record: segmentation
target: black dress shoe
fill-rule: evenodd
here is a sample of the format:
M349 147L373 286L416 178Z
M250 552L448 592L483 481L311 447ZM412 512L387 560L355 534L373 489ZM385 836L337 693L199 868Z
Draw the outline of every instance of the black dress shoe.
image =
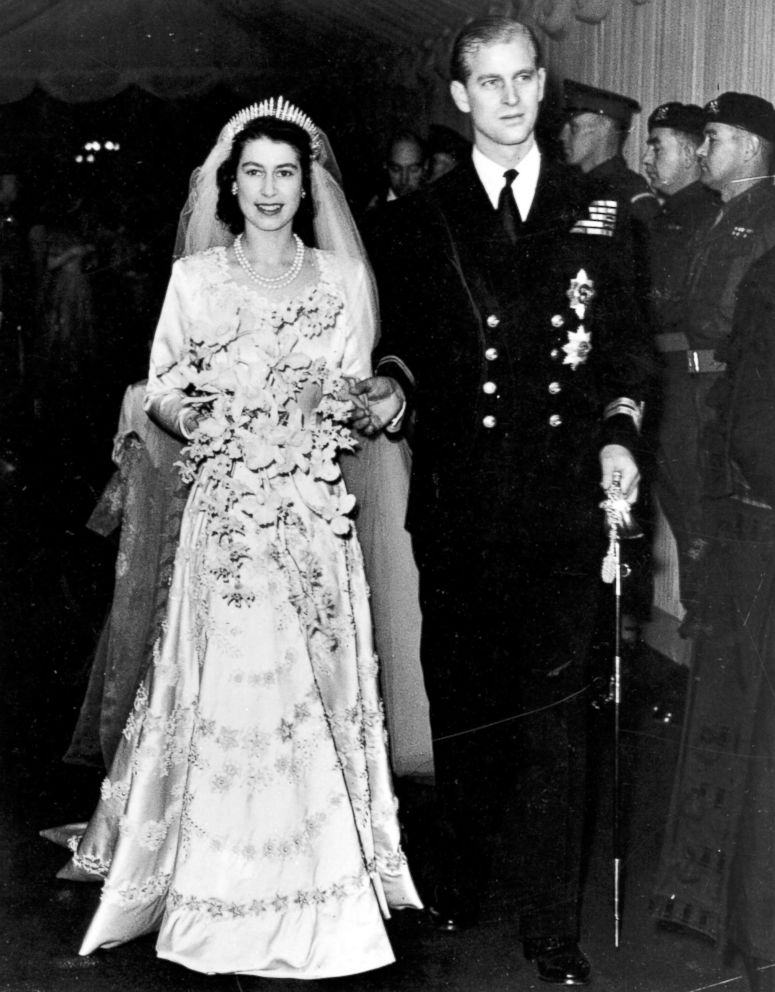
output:
M590 979L590 964L575 942L552 939L540 941L524 941L525 958L534 962L540 979L548 983L567 986L579 986L588 984Z

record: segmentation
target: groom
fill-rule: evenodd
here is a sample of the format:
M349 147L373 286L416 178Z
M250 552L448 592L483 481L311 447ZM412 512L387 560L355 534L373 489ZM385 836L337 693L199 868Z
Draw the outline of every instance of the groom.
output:
M586 984L590 970L579 941L579 874L584 803L586 654L595 617L604 525L599 503L617 471L629 501L637 498L639 472L634 460L648 360L640 343L645 339L626 279L628 243L619 229L616 201L595 198L585 181L543 156L533 134L546 82L538 42L527 26L508 17L487 17L470 22L455 40L450 91L457 108L470 115L474 138L473 157L426 190L396 205L395 225L375 258L384 318L377 376L354 387L362 408L354 424L367 432L412 430L413 470L407 519L420 574L423 669L430 705L440 822L436 839L443 869L432 898L437 924L450 930L473 921L491 869L483 854L499 836L519 869L513 887L524 950L544 980L567 985Z

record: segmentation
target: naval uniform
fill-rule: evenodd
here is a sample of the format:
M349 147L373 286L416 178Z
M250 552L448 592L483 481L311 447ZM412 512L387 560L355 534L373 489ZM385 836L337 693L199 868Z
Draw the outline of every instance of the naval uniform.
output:
M608 441L635 448L640 399L649 368L640 319L619 265L626 239L618 227L616 203L591 196L587 183L565 167L541 158L533 204L512 245L470 159L396 211L396 224L375 259L383 317L379 370L403 383L413 432L413 465L407 519L419 570L423 625L421 657L429 700L441 823L436 841L441 863L437 879L472 899L488 868L481 857L494 833L505 838L520 870L514 888L522 939L578 939L578 892L585 767L585 655L595 613L603 535L598 451Z

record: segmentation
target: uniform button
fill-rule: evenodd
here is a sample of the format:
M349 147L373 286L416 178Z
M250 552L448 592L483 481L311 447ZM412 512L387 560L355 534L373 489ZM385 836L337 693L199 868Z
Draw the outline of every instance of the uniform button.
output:
M551 350L550 355L551 359L556 359L559 357L560 353L559 349L556 348Z
M485 358L489 361L493 361L497 359L499 354L497 349L493 347L488 347L485 352Z
M562 417L558 414L552 414L549 418L549 425L552 427L559 427L562 423Z
M500 323L500 319L495 315L488 315L486 322L489 328L497 328Z
M491 381L488 381L483 384L482 388L484 393L490 395L495 394L497 387L495 383Z
M565 323L565 319L562 315L558 314L551 317L551 325L555 328L559 328L563 327Z
M483 418L482 423L485 428L490 429L494 428L497 422L496 418L492 415L488 415Z
M548 386L548 392L553 395L555 395L561 392L562 388L559 382L553 381Z

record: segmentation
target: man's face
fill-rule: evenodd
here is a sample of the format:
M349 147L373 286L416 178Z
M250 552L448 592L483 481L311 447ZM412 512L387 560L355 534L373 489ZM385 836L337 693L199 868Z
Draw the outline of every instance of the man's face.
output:
M394 143L391 148L386 165L390 188L397 197L401 197L418 189L422 183L425 171L425 164L423 160L421 150L414 142L407 140L401 140Z
M479 46L470 57L469 64L470 73L465 83L455 79L451 85L451 94L458 109L471 115L475 141L478 148L495 161L510 160L519 146L530 147L545 85L545 69L536 67L534 52L527 38L518 36L509 41Z
M687 185L697 176L692 173L691 161L687 152L687 140L671 128L657 127L651 129L647 142L647 147L642 159L645 174L653 191L659 194L672 195Z
M712 123L705 126L705 138L697 153L700 164L702 182L711 189L720 190L732 180L740 178L740 171L744 161L746 134L742 129L722 123Z
M584 111L574 115L565 122L560 133L560 140L566 162L587 171L589 163L596 159L600 138L600 132L603 121L601 115Z

